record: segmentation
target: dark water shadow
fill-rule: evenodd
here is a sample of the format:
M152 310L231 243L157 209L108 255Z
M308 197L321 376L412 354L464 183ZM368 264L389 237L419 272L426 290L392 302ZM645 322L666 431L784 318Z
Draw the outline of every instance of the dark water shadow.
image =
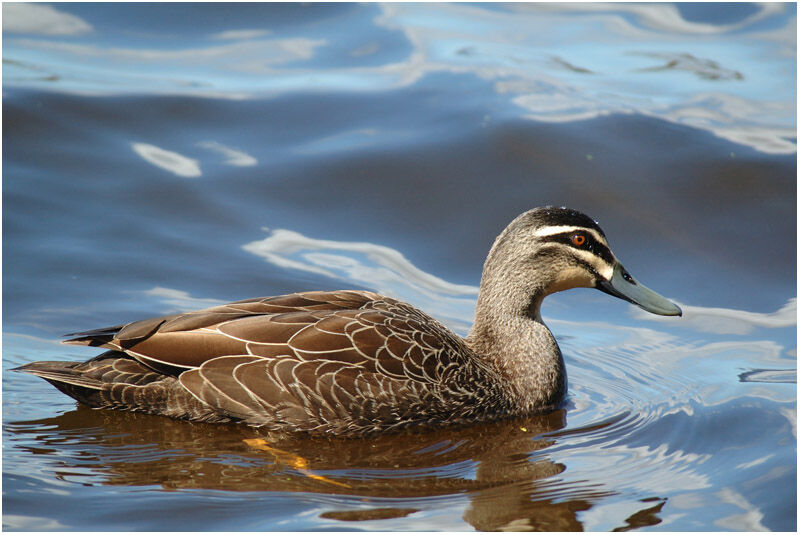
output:
M553 445L566 424L565 409L541 416L455 428L413 430L359 439L275 437L244 426L192 423L141 414L80 408L53 418L6 423L7 444L36 456L47 456L57 479L89 486L100 485L128 487L155 486L165 490L205 489L218 491L304 493L326 495L327 510L318 516L343 523L405 517L425 508L426 499L465 494L470 500L463 519L479 530L501 529L563 531L582 530L578 514L615 493L597 482L566 483L560 476L567 467L548 458L547 448ZM621 530L660 523L655 513L662 505L646 502ZM355 503L346 497L360 497Z

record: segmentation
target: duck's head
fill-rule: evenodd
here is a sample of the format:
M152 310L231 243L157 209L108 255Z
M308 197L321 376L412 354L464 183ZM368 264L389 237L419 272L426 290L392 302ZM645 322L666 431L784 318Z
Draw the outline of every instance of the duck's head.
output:
M640 283L630 275L611 251L604 233L597 223L583 213L565 208L544 207L531 210L517 217L497 238L487 259L483 275L482 288L495 295L486 297L517 302L517 309L523 298L526 311L538 317L541 300L548 294L576 287L593 287L634 304L651 313L670 316L681 315L681 308Z

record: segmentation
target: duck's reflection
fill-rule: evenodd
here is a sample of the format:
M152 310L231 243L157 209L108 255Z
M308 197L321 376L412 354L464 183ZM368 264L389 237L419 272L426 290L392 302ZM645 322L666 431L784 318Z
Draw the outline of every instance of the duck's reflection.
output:
M547 458L546 450L556 439L547 436L565 427L565 410L523 419L457 428L409 431L358 439L275 437L244 426L192 423L141 414L79 408L54 418L6 424L15 445L37 455L58 455L57 477L89 484L133 486L159 485L166 489L207 489L231 491L266 491L314 493L359 496L360 501L334 500L320 517L345 522L403 517L416 513L420 498L467 494L471 502L463 518L480 530L514 529L560 531L582 530L578 515L612 493L590 483L581 488L563 484L557 477L566 467ZM386 499L404 499L409 502L387 506ZM661 521L654 515L650 515L651 525ZM652 511L652 502L642 507Z

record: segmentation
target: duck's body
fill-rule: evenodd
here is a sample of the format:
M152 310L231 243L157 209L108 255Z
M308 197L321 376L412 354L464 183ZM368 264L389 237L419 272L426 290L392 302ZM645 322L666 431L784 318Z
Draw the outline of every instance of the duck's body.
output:
M355 435L419 424L471 422L548 410L561 402L566 391L566 375L561 352L538 312L542 299L550 293L576 286L596 286L659 314L680 314L680 309L635 282L614 259L597 224L584 215L567 209L539 208L521 215L497 238L484 267L474 326L465 340L411 305L367 291L310 292L241 301L196 312L146 320L74 335L67 343L102 347L110 350L84 363L36 362L19 368L44 378L75 399L94 407L133 410L186 419L217 422L236 421L273 430Z
M37 363L34 372L77 399L94 407L122 408L202 421L237 421L270 429L351 434L400 427L417 422L476 421L519 412L513 401L514 395L496 369L486 365L461 338L412 306L370 292L340 291L303 293L242 301L191 313L148 320L78 335L66 343L100 346L111 350L85 363Z

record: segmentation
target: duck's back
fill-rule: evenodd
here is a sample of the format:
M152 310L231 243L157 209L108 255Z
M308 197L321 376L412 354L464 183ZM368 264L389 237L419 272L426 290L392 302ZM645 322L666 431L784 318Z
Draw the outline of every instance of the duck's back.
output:
M310 292L242 301L195 312L152 319L74 335L67 343L104 347L111 350L85 363L45 362L28 364L24 370L43 377L68 394L92 406L142 411L187 419L211 421L240 421L277 430L355 434L401 427L409 424L470 421L508 412L501 380L461 339L431 317L405 303L369 292L342 291L338 292Z

